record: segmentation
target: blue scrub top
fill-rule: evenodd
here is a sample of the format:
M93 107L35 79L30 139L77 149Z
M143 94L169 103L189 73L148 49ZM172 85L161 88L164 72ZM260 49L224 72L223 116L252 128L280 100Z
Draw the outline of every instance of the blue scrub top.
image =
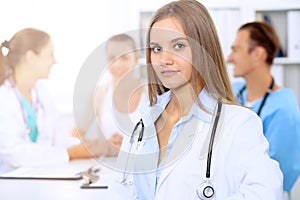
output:
M300 173L300 114L299 107L293 92L291 89L284 88L273 92L269 95L261 111L260 117L263 124L263 129L265 136L269 142L270 147L269 152L270 157L278 161L284 176L284 190L289 193L290 191L297 180ZM233 87L234 93L236 96L245 84L244 82L234 82ZM264 98L260 98L254 102L251 108L256 114ZM241 96L246 103L247 90L245 89ZM241 103L240 97L236 102Z

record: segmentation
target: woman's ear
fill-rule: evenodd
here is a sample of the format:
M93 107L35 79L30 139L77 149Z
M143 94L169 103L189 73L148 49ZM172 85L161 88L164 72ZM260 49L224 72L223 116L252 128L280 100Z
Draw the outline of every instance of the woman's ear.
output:
M37 54L32 50L28 50L24 55L24 57L25 61L30 63L34 61L35 61Z

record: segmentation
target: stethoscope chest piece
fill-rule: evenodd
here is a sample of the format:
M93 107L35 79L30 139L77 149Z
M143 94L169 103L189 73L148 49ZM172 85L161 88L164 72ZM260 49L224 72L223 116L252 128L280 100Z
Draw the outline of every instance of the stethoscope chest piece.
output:
M209 200L214 198L214 195L215 193L213 185L212 185L208 180L204 182L198 186L196 191L198 196L201 200Z

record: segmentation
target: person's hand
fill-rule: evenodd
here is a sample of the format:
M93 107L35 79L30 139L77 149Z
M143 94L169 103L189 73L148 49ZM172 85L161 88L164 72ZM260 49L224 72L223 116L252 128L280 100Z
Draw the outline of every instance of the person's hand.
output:
M71 131L71 136L73 137L80 138L84 136L85 132L85 131L82 130L75 127L75 129L74 127Z
M109 142L117 148L121 149L120 148L122 143L123 138L120 134L116 133L112 135L110 139L109 137Z
M91 139L93 140L86 139L82 140L82 143L91 156L92 157L98 157L107 154L108 148L109 148L108 145L109 145L107 141L106 140L102 140L97 138L98 139Z
M112 146L108 140L92 139L94 140L82 139L80 144L68 148L68 152L70 159L71 160L76 159L89 158L103 156L107 155L111 148L110 146Z
M76 145L72 146L67 149L70 160L77 159L90 158L94 156L96 156L91 152L89 148L90 142L90 141L87 143L83 143Z
M82 139L82 143L78 145L72 147L68 149L68 154L69 152L70 159L87 158L103 156L112 157L117 156L122 143L123 137L119 134L113 134L111 138L108 140L102 140L98 138L92 140Z
M116 133L112 135L109 139L109 140L106 141L106 151L104 155L105 156L110 157L114 157L118 155L122 142L123 138L120 134Z
M104 140L97 138L98 139L89 140L83 139L82 142L84 146L89 153L91 157L98 157L100 156L113 157L117 156L122 143L123 137L119 134L113 134L111 138L108 139L110 140Z

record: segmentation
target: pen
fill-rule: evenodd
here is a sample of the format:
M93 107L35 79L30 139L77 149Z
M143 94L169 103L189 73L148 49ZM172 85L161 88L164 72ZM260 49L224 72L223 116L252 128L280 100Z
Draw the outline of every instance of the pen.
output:
M84 189L108 189L108 186L104 186L106 185L102 186L97 186L87 185L83 185L79 188Z

